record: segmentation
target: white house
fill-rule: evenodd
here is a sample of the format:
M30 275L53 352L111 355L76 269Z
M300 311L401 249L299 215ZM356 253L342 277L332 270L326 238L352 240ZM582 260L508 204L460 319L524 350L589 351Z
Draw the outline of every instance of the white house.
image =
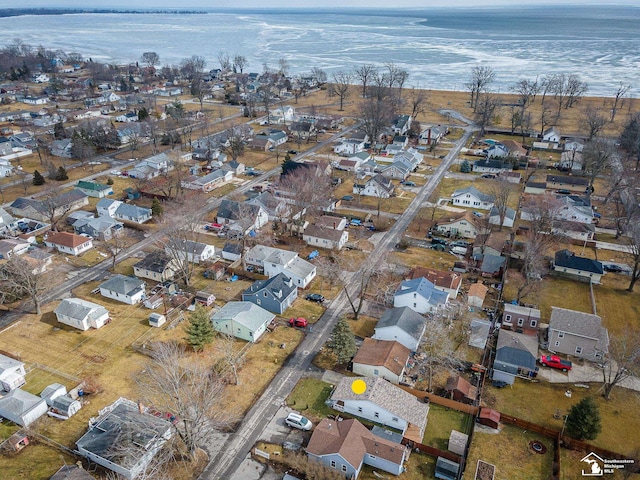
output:
M316 266L299 257L297 253L289 251L261 245L256 245L246 252L245 259L246 263L263 269L265 275L270 278L280 273L284 273L288 277L292 279L298 288L306 288L316 275Z
M45 400L37 396L18 388L11 391L4 396L0 398L0 417L21 426L26 427L30 425L47 412L48 408Z
M275 317L274 314L253 303L246 301L238 302L234 300L225 304L222 308L211 315L211 320L215 330L249 342L256 342L266 331L267 327Z
M188 262L198 264L213 259L215 256L215 246L195 241L180 239L170 239L165 248L165 253L171 258L181 261L186 259Z
M493 206L494 198L490 195L481 192L473 186L470 186L463 189L456 190L451 196L453 205L486 210L490 210Z
M362 344L352 362L353 366L352 370L354 374L368 377L380 377L392 383L397 384L402 381L406 366L411 355L411 351L403 345L395 341L378 340L370 338L365 338Z
M103 306L77 298L63 299L54 312L59 322L85 331L91 328L97 329L100 328L110 321L108 310Z
M366 143L364 140L358 139L345 139L341 141L343 142L336 144L333 149L336 154L344 156L351 156L364 151Z
M102 198L96 205L97 212L99 216L108 216L121 221L127 221L140 224L144 223L152 218L152 213L151 209L140 207L117 200L113 200L108 198Z
M437 289L433 283L423 277L410 280L406 280L402 282L396 291L394 297L394 307L408 307L421 314L434 312L448 303L449 295L448 293Z
M340 250L347 243L349 236L348 232L345 230L340 230L317 225L311 225L306 228L303 233L303 239L309 246L336 250Z
M20 387L26 383L25 378L26 373L24 363L20 361L2 354L0 354L0 386L2 391L10 391Z
M48 247L57 249L59 252L77 256L93 248L92 238L80 235L64 232L55 232L49 234L44 241L45 245Z
M395 308L395 307L386 310L377 323L372 338L382 340L397 341L412 351L416 351L421 338L424 335L426 327L426 319L421 315L408 307Z
M266 210L259 205L243 202L241 203L233 200L223 199L219 207L216 217L216 222L223 225L236 226L244 231L239 233L247 234L252 230L258 230L268 223L269 215Z
M505 213L503 221L502 226L509 228L513 227L516 215L516 211L507 206ZM489 214L489 223L493 225L500 225L500 213L497 207L492 207Z
M131 305L137 304L143 300L145 296L145 282L135 277L120 275L116 275L99 285L100 292L102 296L109 298Z
M185 188L196 190L200 190L207 193L232 180L233 176L233 171L220 168L209 173L203 176L193 176L181 182L182 186Z
M354 184L352 193L365 196L371 196L377 198L390 198L394 193L395 187L391 181L391 179L380 174L377 174L366 182L365 184Z
M556 143L556 144L560 142L561 137L560 132L555 128L557 127L550 127L543 132L543 136L542 138L543 142Z
M474 238L486 230L479 225L477 217L469 211L466 211L462 213L451 217L444 217L439 220L438 221L435 228L438 232L456 236L460 236L466 238Z

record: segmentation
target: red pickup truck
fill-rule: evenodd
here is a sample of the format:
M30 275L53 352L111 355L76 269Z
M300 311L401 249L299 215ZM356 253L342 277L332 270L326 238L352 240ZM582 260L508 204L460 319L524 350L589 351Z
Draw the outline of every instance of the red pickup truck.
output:
M572 364L570 361L564 360L557 356L551 355L546 356L541 356L539 360L539 364L553 368L562 370L564 372L570 371L572 368Z

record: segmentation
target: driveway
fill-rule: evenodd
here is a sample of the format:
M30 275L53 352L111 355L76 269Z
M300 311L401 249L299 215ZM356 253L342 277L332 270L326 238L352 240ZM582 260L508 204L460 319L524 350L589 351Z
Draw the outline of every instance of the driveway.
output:
M566 373L559 370L545 367L540 367L538 375L538 378L553 383L580 384L586 384L593 383L602 384L603 378L602 369L588 361L583 364L578 364L574 362L572 370ZM640 391L640 378L631 376L620 382L618 386L636 391Z

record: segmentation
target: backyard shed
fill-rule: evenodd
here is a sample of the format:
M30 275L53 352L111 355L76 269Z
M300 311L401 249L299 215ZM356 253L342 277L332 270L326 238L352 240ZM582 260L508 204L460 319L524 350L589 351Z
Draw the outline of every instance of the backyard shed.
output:
M492 409L484 407L480 409L480 413L479 413L477 421L482 425L487 426L491 428L498 429L500 420L500 413Z
M208 307L208 306L212 305L215 301L216 297L211 293L203 291L198 291L196 294L195 301L200 304Z
M49 415L64 419L67 419L77 413L82 407L81 403L77 400L75 400L68 395L57 396L54 400L52 400L50 405L51 409Z
M459 464L450 460L446 459L442 457L438 457L436 463L435 474L435 478L439 479L448 480L455 480L458 478L459 468L460 468Z
M24 367L24 363L5 355L0 354L0 390L10 391L16 389L25 384L25 376L26 372Z
M48 406L52 406L53 400L59 397L67 394L67 390L65 386L59 383L55 383L48 386L41 392L40 397L44 399Z
M476 398L477 392L477 388L469 383L469 382L460 375L449 377L446 384L445 389L452 399L461 402L472 405Z
M464 455L465 450L468 439L468 435L463 433L456 430L452 430L449 439L448 446L448 450L459 455Z
M149 317L149 325L153 327L160 327L166 323L166 316L158 313L151 313Z
M21 430L11 435L4 443L2 448L6 447L9 451L17 452L21 450L30 443L27 435Z
M31 424L47 412L47 405L44 399L20 389L15 389L0 399L0 416L21 426L27 426Z

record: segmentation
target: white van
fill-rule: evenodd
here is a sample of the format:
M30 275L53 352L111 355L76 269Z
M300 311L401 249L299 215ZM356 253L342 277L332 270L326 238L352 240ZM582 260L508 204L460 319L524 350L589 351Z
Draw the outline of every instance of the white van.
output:
M285 422L289 427L297 428L303 430L311 430L313 426L311 421L310 421L305 417L293 412L286 417Z

